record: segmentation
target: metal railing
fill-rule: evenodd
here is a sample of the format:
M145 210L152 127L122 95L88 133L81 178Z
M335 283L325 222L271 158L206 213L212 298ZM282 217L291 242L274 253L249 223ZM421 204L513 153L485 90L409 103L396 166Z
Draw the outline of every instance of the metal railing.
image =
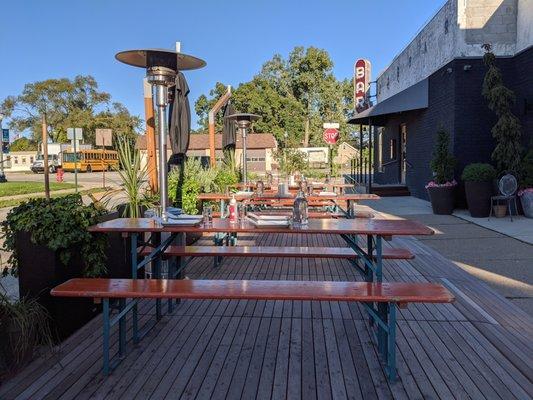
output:
M367 193L371 193L373 177L372 174L373 173L371 164L370 160L368 156L364 156L361 158L353 158L350 163L350 172L351 179L356 187L364 187Z

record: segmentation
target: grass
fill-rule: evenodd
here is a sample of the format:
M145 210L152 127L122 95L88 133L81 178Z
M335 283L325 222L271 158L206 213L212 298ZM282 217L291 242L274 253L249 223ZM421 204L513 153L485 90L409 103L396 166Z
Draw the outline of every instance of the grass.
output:
M0 208L15 207L27 200L31 197L35 198L36 197L44 197L44 192L43 194L39 193L38 195L25 197L26 198L10 199L0 200ZM100 188L93 188L91 189L83 190L78 193L85 195L92 193L99 193L105 191L104 189ZM51 195L51 197L59 197L64 196L67 194L56 193Z
M44 183L42 182L11 181L3 183L0 184L0 197L13 196L18 195L38 193L44 193ZM76 184L68 183L50 182L50 190L53 191L68 189L74 189Z

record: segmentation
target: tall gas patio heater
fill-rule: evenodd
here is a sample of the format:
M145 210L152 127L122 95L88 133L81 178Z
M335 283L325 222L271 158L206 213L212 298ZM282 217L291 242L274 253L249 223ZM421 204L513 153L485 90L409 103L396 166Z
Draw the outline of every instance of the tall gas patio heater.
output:
M146 69L146 74L147 80L155 90L156 115L157 123L157 130L159 137L158 166L161 210L164 214L168 206L167 167L167 143L166 139L168 134L167 118L168 92L168 88L175 85L175 79L178 71L190 70L202 68L206 65L205 61L195 57L171 50L161 49L144 49L142 50L129 50L120 52L115 55L117 60L129 65Z
M235 121L241 135L243 139L243 178L244 190L248 190L247 185L247 144L246 140L249 129L252 122L260 118L260 116L258 115L247 113L235 113L237 114L232 114L224 118L226 118Z

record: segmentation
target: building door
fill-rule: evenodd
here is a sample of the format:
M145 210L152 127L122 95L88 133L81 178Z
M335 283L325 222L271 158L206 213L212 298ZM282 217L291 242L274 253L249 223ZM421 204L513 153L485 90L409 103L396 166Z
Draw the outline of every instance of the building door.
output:
M406 124L401 124L400 127L400 165L400 184L406 184L406 177L407 163L408 165L407 158L406 148L407 146L407 129Z

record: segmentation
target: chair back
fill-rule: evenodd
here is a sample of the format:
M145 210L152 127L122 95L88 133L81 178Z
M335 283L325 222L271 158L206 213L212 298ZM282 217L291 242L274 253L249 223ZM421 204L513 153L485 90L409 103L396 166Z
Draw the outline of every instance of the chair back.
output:
M512 196L516 191L518 187L516 178L511 174L506 174L499 180L498 187L501 194L505 196Z

